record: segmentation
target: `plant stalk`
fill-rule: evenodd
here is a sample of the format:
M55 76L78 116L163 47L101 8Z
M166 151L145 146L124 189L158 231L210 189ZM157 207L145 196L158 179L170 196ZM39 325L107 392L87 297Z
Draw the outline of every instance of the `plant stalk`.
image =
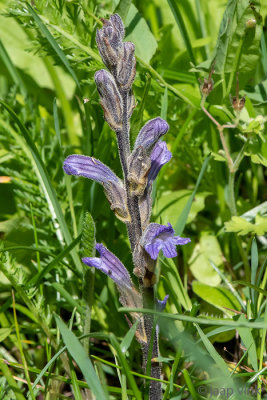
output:
M123 171L125 188L126 188L127 201L131 222L127 224L128 234L132 251L132 253L140 241L142 234L142 228L138 197L134 195L132 195L128 178L128 158L130 154L129 121L127 108L128 98L128 92L121 91L123 102L123 107L122 128L121 132L117 132L117 136L120 159ZM142 345L143 359L143 367L145 371L149 365L150 367L150 377L160 379L161 371L160 364L157 362L151 362L152 359L159 357L158 340L158 331L157 326L153 331L154 317L150 315L144 315L144 322L147 339L147 342ZM141 279L140 284L144 307L154 309L155 305L154 291L153 287L145 288ZM161 383L153 380L150 382L149 393L149 400L161 400L162 396Z

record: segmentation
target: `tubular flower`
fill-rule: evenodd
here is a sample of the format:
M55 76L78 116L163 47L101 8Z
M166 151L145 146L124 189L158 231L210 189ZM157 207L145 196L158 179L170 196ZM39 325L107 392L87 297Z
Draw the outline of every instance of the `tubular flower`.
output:
M103 245L100 243L96 243L96 250L100 253L100 258L94 257L86 257L81 260L86 264L86 265L97 268L110 277L118 286L127 288L132 290L133 286L130 276L128 272L124 266L118 258Z
M69 175L82 176L96 181L102 183L106 183L111 181L114 182L119 183L120 179L112 172L110 168L98 160L92 157L81 155L70 155L65 159L63 167L64 171Z
M146 229L142 237L141 242L142 246L154 261L158 256L161 249L164 256L168 258L172 258L177 256L176 245L184 245L191 241L189 238L182 238L178 236L174 236L174 231L170 223L166 226L155 223L150 223Z
M172 157L172 156L171 152L167 149L167 145L164 141L160 141L156 143L150 156L151 162L151 166L148 177L148 184L155 180L159 172L163 165L167 163Z
M166 121L159 117L157 117L147 122L144 126L140 131L136 139L135 144L135 149L139 146L141 146L145 148L145 149L149 151L156 143L160 138L162 136L167 133L169 127Z
M163 300L158 300L157 298L156 302L158 311L163 311L165 309L169 296L170 295L166 295Z
M124 222L130 221L130 218L126 198L126 193L122 182L110 168L95 158L82 155L70 155L65 159L63 167L64 171L69 175L82 176L91 179L100 183L103 185L106 196L112 209L117 217Z
M82 259L83 263L88 266L97 268L111 278L115 283L120 294L120 301L123 306L130 308L138 308L142 307L142 299L140 294L134 287L129 274L125 267L118 258L103 245L98 242L95 247L99 254L101 258L95 257L86 257ZM137 313L131 312L130 314L134 321L139 321L139 325L137 331L137 340L141 342L146 342L146 335L143 318Z

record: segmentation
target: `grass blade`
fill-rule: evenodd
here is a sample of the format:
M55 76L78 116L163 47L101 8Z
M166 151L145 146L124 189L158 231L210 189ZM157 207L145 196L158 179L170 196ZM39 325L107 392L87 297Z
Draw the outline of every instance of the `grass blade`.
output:
M77 337L70 331L62 320L56 315L55 316L56 322L68 351L73 359L75 360L81 370L88 385L96 397L96 399L102 400L107 399L106 395L98 378L96 374L93 366L90 360L87 356L84 350Z
M126 376L137 400L142 400L141 394L133 377L129 367L126 359L116 338L113 334L109 334L112 346L114 347L117 353Z
M74 80L77 85L77 86L80 91L80 84L76 75L69 63L69 62L64 53L60 48L56 41L47 28L31 6L31 5L27 3L27 7L33 18L36 24L45 38L47 39L51 46L54 50Z
M54 223L59 241L62 243L63 237L68 245L72 243L72 239L61 208L47 170L35 145L35 144L26 128L20 120L17 115L7 104L0 100L0 103L9 113L14 121L18 126L22 135L24 138L28 146L27 146L19 139L19 143L23 148L26 153L31 159L33 163L36 174L44 192ZM80 259L76 250L74 249L70 252L78 272L82 273L82 267ZM14 136L16 140L21 138L7 125L7 130ZM1 125L5 125L3 121ZM58 221L58 229L56 228Z
M251 284L255 286L256 282L256 277L258 266L258 252L256 239L254 238L252 242L251 251ZM256 308L257 296L254 289L252 287L251 290L251 298L252 308L255 318L256 316Z
M20 89L23 96L26 97L27 93L27 90L21 77L18 71L12 62L1 40L0 41L0 58L1 58L9 73L14 82Z
M177 25L181 33L190 58L193 64L196 65L196 61L194 55L193 50L190 39L181 14L177 2L179 1L175 0L168 0L168 3L171 10L175 19Z
M259 321L252 322L248 321L236 321L228 319L213 319L193 317L187 315L179 314L161 313L163 312L154 311L150 309L134 308L130 308L122 307L117 311L122 312L136 312L146 314L150 314L171 320L175 320L189 322L206 325L215 326L232 327L233 329L237 329L240 327L255 329L267 329L267 323Z
M177 235L181 235L183 231L186 224L187 219L196 193L205 171L209 162L211 155L209 155L204 161L196 183L195 187L187 203L182 212L175 225L175 231Z

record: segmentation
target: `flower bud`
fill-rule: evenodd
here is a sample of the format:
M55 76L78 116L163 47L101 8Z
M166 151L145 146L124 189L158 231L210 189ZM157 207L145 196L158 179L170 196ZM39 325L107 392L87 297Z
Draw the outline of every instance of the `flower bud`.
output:
M214 82L213 81L211 78L204 78L204 80L200 87L200 89L203 95L208 96L211 92L213 89Z
M122 40L125 34L124 24L123 23L120 16L117 14L113 14L112 16L111 14L109 21L112 26L120 33Z
M135 47L133 43L129 42L124 42L123 45L122 49L116 69L116 78L123 90L127 90L130 89L136 74L136 60L134 55Z
M233 109L237 112L240 112L244 107L246 98L245 97L244 95L240 100L238 97L239 96L233 96L231 100L232 105Z
M103 28L97 31L96 36L96 40L99 51L103 61L106 66L110 69L118 63L120 57L120 53L123 51L122 45L122 41L124 34L124 28L123 24L119 15L116 14L111 16L109 20L102 19L104 24Z
M147 184L148 175L151 165L151 161L145 150L141 145L133 151L129 157L128 162L128 180L130 184L130 190L133 195L140 196L143 194Z
M114 79L108 71L104 70L100 70L95 73L95 80L97 87L101 100L101 105L104 111L104 117L107 122L111 128L115 131L120 131L122 127L122 99Z
M246 27L249 29L251 29L255 28L255 27L257 23L256 19L252 18L250 20L249 18L246 22Z
M135 148L139 146L145 147L144 148L148 151L152 149L152 148L157 142L160 138L162 136L168 131L169 127L166 121L159 117L157 117L147 122L140 131L135 142Z

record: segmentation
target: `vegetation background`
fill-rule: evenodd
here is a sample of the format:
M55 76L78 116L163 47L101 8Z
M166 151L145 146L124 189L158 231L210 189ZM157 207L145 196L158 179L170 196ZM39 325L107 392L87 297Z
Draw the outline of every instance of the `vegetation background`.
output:
M0 230L1 238L0 275L0 399L92 399L144 399L148 397L149 368L144 375L141 364L141 352L134 338L135 326L129 328L112 281L99 272L87 271L80 261L82 256L92 254L95 239L104 243L131 271L132 263L125 227L112 213L101 189L97 184L82 178L72 178L63 174L62 166L65 156L74 153L91 155L108 165L118 174L120 169L115 136L104 121L93 76L96 70L104 67L95 44L95 30L101 26L101 18L118 11L126 25L126 39L136 44L137 76L133 88L138 103L132 118L131 132L133 141L144 122L157 116L165 118L171 127L165 139L173 155L171 162L161 170L154 192L153 220L162 223L171 222L177 233L191 238L192 242L181 248L177 259L161 259L157 271L159 278L157 292L160 299L169 294L166 310L157 314L161 335L160 343L164 399L245 398L266 398L267 371L266 346L267 310L266 294L267 206L265 179L267 162L266 108L267 100L267 3L247 0L182 0L120 1L79 0L54 0L16 1L0 0L0 175ZM206 100L205 107L220 124L235 123L235 128L222 130L234 165L235 171L230 171L220 139L219 130L201 108L200 78L207 77L214 61L214 89ZM237 72L239 80L240 96L246 96L245 106L239 115L232 108L230 97L236 95Z

